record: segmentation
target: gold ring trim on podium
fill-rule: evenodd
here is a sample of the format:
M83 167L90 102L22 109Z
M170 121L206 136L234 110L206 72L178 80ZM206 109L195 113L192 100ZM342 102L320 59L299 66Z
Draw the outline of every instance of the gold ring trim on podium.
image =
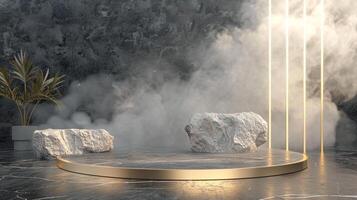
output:
M268 165L253 167L206 169L178 169L156 168L143 168L121 167L106 166L91 164L84 164L70 161L61 157L57 157L57 163L58 168L71 172L88 175L105 177L129 179L165 180L227 180L232 179L253 178L273 176L287 174L301 171L307 168L307 162L308 158L304 153L301 159L296 161L273 165Z

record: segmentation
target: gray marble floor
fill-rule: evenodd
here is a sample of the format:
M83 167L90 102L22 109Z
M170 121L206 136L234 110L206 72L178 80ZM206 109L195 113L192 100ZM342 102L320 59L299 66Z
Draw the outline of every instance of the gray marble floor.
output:
M254 179L247 179L223 181L158 181L126 180L88 176L71 173L56 168L54 161L41 161L35 160L30 152L0 151L0 199L170 199L275 199L357 199L357 152L338 152L330 150L322 157L317 153L310 153L309 166L307 170L289 175Z

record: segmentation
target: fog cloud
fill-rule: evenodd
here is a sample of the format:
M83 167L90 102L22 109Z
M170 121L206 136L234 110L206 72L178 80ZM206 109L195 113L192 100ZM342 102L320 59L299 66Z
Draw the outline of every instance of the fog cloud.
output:
M144 148L149 147L174 147L180 149L188 149L189 145L184 128L192 114L198 112L210 112L233 113L247 111L252 111L261 115L267 120L268 112L268 34L267 1L245 1L240 9L238 17L243 21L242 27L228 27L223 31L213 33L209 41L187 52L187 58L196 68L189 78L184 80L174 71L155 70L155 66L147 68L140 76L118 81L109 75L97 75L89 77L85 81L72 83L68 95L63 98L63 106L48 121L46 126L62 128L67 127L105 128L116 136L116 147ZM325 143L328 147L334 144L335 136L335 126L339 116L336 106L332 100L336 94L346 100L354 96L357 90L355 79L357 72L355 68L357 40L357 15L354 11L357 7L357 1L347 0L337 4L327 0L325 7L325 86ZM291 1L290 14L290 79L289 84L290 94L289 98L290 110L290 146L297 151L302 149L302 107L303 103L302 90L302 64L303 34L302 1ZM284 1L273 1L273 84L273 147L284 148L285 120L285 28ZM308 124L308 149L319 148L319 120L320 108L319 89L320 37L320 1L309 1L307 25L308 57L308 100L307 104ZM95 116L88 115L87 109L92 109ZM165 65L165 61L160 61L159 65ZM81 110L82 104L87 108Z

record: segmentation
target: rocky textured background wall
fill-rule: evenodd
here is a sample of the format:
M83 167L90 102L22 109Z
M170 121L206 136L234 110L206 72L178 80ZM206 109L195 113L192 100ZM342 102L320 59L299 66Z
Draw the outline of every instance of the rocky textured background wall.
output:
M66 73L67 85L64 89L64 94L72 80L81 80L92 74L104 73L111 74L117 79L135 78L150 70L174 71L182 79L188 78L191 72L195 70L194 64L185 58L186 53L192 48L210 39L212 33L218 32L231 25L239 25L238 9L241 1L231 0L220 1L210 0L129 0L75 0L1 0L0 5L0 64L4 64L12 55L22 49L28 52L36 65L43 67L49 67L52 72ZM0 107L0 136L1 146L10 146L10 126L16 123L17 118L10 103L1 100Z
M19 49L24 49L29 52L37 64L50 67L54 70L65 73L72 79L80 79L94 73L103 72L118 74L122 77L141 69L131 69L134 61L146 59L171 56L170 62L180 71L187 72L190 68L189 64L181 60L183 52L198 43L214 31L224 27L229 24L237 24L237 8L240 4L232 0L228 0L224 3L215 1L199 1L147 0L125 0L121 1L81 0L76 1L64 0L19 0L15 1L5 0L0 3L1 61L5 60Z

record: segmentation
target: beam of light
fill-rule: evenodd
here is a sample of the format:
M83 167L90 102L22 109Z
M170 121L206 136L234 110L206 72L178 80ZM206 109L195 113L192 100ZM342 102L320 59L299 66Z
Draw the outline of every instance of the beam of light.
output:
M321 51L320 49L321 54L320 57L321 61L320 74L320 104L321 108L320 115L320 150L322 154L324 151L324 129L323 125L324 119L324 16L324 0L321 0L321 16L320 23L321 43L320 41L321 47Z
M307 27L306 22L306 0L303 0L303 41L303 153L306 154L306 91L306 72L307 68L306 49L307 42L306 39L306 31Z
M271 99L272 93L272 87L271 83L272 75L272 49L271 45L272 35L272 23L271 25L272 17L272 0L269 0L269 6L268 28L268 52L268 69L269 73L268 82L268 113L269 111L268 118L268 145L270 150L272 147L272 132L271 134L272 127L271 129L272 121L272 97Z
M286 141L285 142L287 152L289 149L289 0L286 0L286 14L285 18L286 38L285 37L286 43L286 48L285 46L286 54L286 77L285 90L286 94L285 99L286 108L285 125L286 123L285 137Z

